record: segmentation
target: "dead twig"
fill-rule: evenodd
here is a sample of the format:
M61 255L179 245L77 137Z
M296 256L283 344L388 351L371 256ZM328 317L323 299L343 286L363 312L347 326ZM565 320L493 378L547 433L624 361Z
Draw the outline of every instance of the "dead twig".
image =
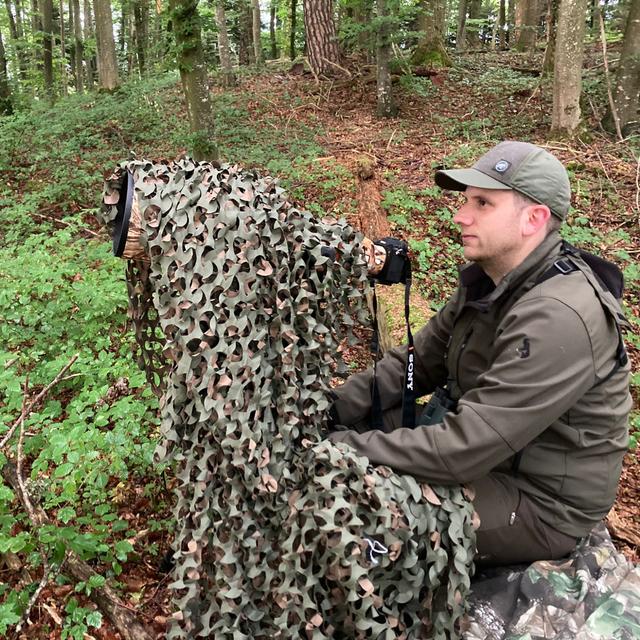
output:
M42 389L38 395L26 406L26 412L19 417L10 428L8 432L0 442L0 450L3 448L12 436L15 431L24 421L30 415L33 410L55 385L59 383L68 370L75 362L80 355L76 353L60 371L52 382Z
M78 226L58 218L34 212L30 214L36 217L62 225L68 227L74 227ZM101 234L95 232L85 227L81 227L80 230L89 234L97 238L102 238Z
M521 108L516 115L516 117L520 116L522 113L537 94L539 92L541 85L541 79L536 85L530 96L527 99Z
M323 57L324 58L321 58L323 61L340 70L347 74L349 78L352 78L352 75L350 71L338 64L330 60Z
M604 65L604 71L610 108L618 139L622 141L623 137L621 130L620 121L612 93L610 76L607 59L606 38L603 14L602 8L598 12L600 27L600 31Z
M8 369L19 360L19 357L17 356L8 361L4 364L4 368L5 370Z

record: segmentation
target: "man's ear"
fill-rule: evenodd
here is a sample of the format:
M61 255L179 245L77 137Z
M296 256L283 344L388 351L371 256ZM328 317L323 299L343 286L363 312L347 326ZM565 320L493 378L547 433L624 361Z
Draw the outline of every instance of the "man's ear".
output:
M523 213L522 224L522 234L527 237L535 235L542 229L546 229L547 223L551 215L550 209L546 205L540 204L533 204L526 207Z

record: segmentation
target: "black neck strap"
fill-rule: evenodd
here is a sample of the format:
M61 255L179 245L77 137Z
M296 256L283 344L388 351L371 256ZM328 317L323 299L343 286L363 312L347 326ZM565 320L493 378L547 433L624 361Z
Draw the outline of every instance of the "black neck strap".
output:
M415 428L415 404L416 400L414 375L415 371L415 357L414 342L410 324L410 303L411 269L409 264L406 271L405 288L405 302L404 307L407 337L407 356L403 388L402 415L402 426L408 428ZM371 429L383 429L381 398L377 382L377 363L380 353L380 346L378 328L378 309L375 284L372 284L373 296L373 332L371 344L371 350L374 355L372 395Z

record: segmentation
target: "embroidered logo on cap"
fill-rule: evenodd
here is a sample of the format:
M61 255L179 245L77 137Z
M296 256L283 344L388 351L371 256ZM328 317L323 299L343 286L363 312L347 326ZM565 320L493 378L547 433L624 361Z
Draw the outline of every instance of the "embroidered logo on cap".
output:
M499 160L501 161L497 162L494 168L497 172L502 173L506 172L509 167L510 167L510 163L508 161L504 160Z

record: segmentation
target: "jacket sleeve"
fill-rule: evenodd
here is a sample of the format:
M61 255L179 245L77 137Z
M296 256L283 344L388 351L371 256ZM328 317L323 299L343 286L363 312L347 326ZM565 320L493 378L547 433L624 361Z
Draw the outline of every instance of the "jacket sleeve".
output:
M469 482L485 475L534 439L563 414L595 383L596 377L594 361L588 332L580 316L572 309L559 300L551 298L522 300L511 309L501 323L494 345L492 364L478 379L476 387L469 390L460 399L457 411L446 415L443 423L411 429L400 428L390 433L371 431L360 434L349 431L336 432L330 436L333 441L347 443L375 464L387 465L399 472L409 474L422 481L444 484ZM520 349L526 337L529 341L529 355L525 357Z
M415 372L416 398L429 393L446 382L445 354L460 294L457 290L448 302L414 337L415 355ZM369 419L371 408L371 397L373 378L373 369L371 368L361 373L352 375L344 384L333 390L336 398L334 406L340 424L350 426ZM407 352L406 345L388 351L377 365L377 377L383 411L399 405L402 400Z

